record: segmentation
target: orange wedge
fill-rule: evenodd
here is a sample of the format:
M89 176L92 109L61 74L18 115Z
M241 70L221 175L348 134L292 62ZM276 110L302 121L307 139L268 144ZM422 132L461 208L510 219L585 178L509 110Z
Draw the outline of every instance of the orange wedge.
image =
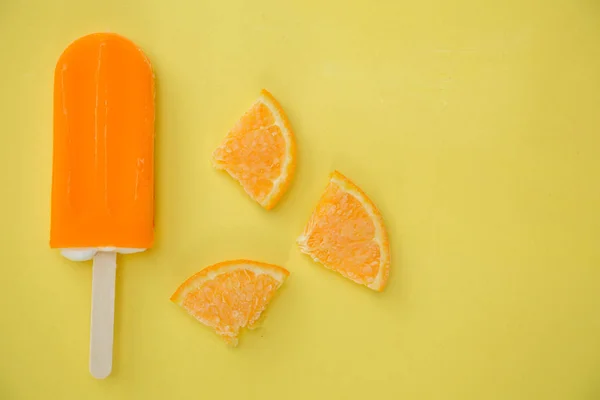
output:
M282 267L254 261L244 260L234 260L219 263L205 268L188 279L179 287L171 297L171 301L180 306L199 321L205 325L214 329L216 333L231 345L236 346L238 342L238 337L242 328L251 329L255 327L262 313L266 308L278 289L289 275L288 271Z
M358 283L377 291L382 291L388 279L390 264L390 252L388 238L380 212L363 191L339 172L335 171L331 174L329 183L308 222L303 233L297 240L300 250L328 268Z
M296 161L296 149L294 136L286 115L276 99L267 90L262 90L258 99L252 106L240 119L227 135L224 141L213 153L213 163L215 168L224 170L241 184L248 195L267 210L273 208L285 192L289 186L295 169Z

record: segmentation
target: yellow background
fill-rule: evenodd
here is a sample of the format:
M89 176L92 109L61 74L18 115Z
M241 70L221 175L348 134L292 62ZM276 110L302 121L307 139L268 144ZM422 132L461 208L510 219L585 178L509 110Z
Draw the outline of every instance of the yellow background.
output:
M559 400L600 399L600 3L594 0L424 1L260 0L252 1L5 1L0 2L0 160L2 192L0 323L0 399L405 399L522 399ZM146 254L119 257L114 373L105 381L96 381L87 373L91 270L89 264L69 262L48 247L51 164L53 67L63 48L80 35L105 30L120 32L138 43L152 60L157 76L156 192L157 246ZM364 189L382 211L391 238L392 272L386 292L377 295L324 269L298 253L294 243L333 169L339 169ZM211 169L209 154L264 86L281 101L296 132L299 152L298 172L289 193L271 213L250 201L230 178ZM210 264L239 256L284 265L292 274L260 330L244 335L238 348L228 349L215 335L167 300L186 277Z

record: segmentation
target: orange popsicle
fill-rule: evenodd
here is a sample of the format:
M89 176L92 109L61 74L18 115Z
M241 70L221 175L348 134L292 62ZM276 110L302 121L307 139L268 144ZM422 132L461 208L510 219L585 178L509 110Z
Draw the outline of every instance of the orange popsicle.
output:
M73 249L121 249L126 252L151 248L154 239L153 210L154 206L153 181L154 98L155 94L153 71L147 58L135 44L122 36L106 33L98 33L82 37L71 44L60 57L55 72L54 111L54 140L51 233L50 244L52 248ZM95 252L74 254L75 259L90 258Z
M142 251L152 246L154 235L153 209L154 205L154 78L150 62L135 44L119 35L106 33L97 33L77 39L62 54L56 66L54 100L54 142L50 247L62 249L62 254L73 260L93 259L92 304L90 337L90 371L95 378L106 378L112 370L116 253L128 253Z

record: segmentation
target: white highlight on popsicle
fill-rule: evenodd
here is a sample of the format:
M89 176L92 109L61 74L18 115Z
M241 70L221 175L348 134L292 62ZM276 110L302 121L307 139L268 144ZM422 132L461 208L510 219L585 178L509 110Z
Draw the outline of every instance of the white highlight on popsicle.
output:
M69 248L61 249L61 254L66 258L72 261L84 261L91 260L99 252L114 252L122 254L132 254L142 252L146 250L145 248L128 248L106 247L95 247L93 248Z

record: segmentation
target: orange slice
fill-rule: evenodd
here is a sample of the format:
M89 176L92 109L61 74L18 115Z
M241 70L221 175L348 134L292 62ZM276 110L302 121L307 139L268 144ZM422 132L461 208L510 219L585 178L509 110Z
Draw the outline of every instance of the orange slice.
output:
M226 137L224 141L213 153L213 163L215 168L224 170L241 184L248 195L267 210L273 208L288 188L294 172L296 163L296 151L295 140L289 122L282 108L273 96L267 90L262 90L258 99L252 106L240 119Z
M216 333L231 345L236 346L241 328L251 329L255 327L262 313L266 308L278 289L289 275L287 270L278 266L247 260L234 260L219 263L205 268L188 279L179 287L171 297L171 301L180 306L199 321L205 325L214 329Z
M390 252L388 238L380 212L363 191L339 172L335 171L331 174L329 183L307 224L302 235L297 240L300 250L309 255L316 261L350 279L377 291L382 291L388 279L390 264Z

